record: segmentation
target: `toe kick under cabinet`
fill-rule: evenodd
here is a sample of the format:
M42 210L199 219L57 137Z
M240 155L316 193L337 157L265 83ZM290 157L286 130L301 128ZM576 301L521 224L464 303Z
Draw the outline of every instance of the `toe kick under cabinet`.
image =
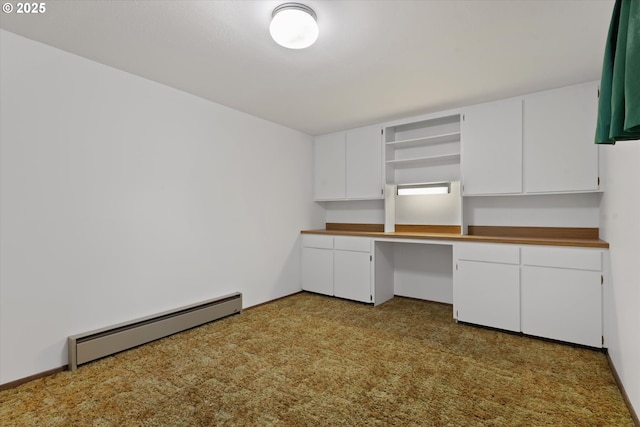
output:
M605 275L603 271L603 250L594 248L561 247L483 243L459 243L454 246L454 315L457 320L512 331L517 331L530 335L594 347L603 347L602 292Z

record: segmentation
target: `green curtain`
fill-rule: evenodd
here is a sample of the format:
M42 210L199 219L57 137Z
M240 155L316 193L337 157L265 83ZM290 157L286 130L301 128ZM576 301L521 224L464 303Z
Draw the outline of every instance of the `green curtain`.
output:
M617 141L628 140L640 140L640 0L616 0L605 49L600 93L598 118L595 141L598 144L613 144Z

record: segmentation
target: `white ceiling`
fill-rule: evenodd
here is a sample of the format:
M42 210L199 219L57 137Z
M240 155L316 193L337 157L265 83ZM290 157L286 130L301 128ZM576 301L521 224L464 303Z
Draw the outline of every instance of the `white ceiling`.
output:
M273 7L287 1L47 1L44 15L1 14L1 28L263 118L314 135L526 93L598 79L614 0L513 0L339 1L297 0L315 9L320 27L319 42L305 50L289 50L274 44L267 31Z

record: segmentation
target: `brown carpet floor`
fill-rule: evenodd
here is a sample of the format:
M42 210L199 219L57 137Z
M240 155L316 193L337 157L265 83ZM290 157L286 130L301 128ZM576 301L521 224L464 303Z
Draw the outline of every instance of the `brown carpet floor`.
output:
M632 421L602 352L544 341L456 323L452 320L451 306L397 297L377 307L306 293L300 293L153 343L67 371L0 392L0 426L412 426L633 426Z

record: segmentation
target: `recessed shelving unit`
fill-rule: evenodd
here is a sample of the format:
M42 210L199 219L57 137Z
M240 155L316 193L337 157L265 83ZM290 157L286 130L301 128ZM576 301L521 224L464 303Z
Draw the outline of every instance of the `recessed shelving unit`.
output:
M388 184L398 184L422 182L453 180L459 180L460 174L460 114L452 114L443 116L430 118L421 118L411 121L390 125L384 128L386 180Z

